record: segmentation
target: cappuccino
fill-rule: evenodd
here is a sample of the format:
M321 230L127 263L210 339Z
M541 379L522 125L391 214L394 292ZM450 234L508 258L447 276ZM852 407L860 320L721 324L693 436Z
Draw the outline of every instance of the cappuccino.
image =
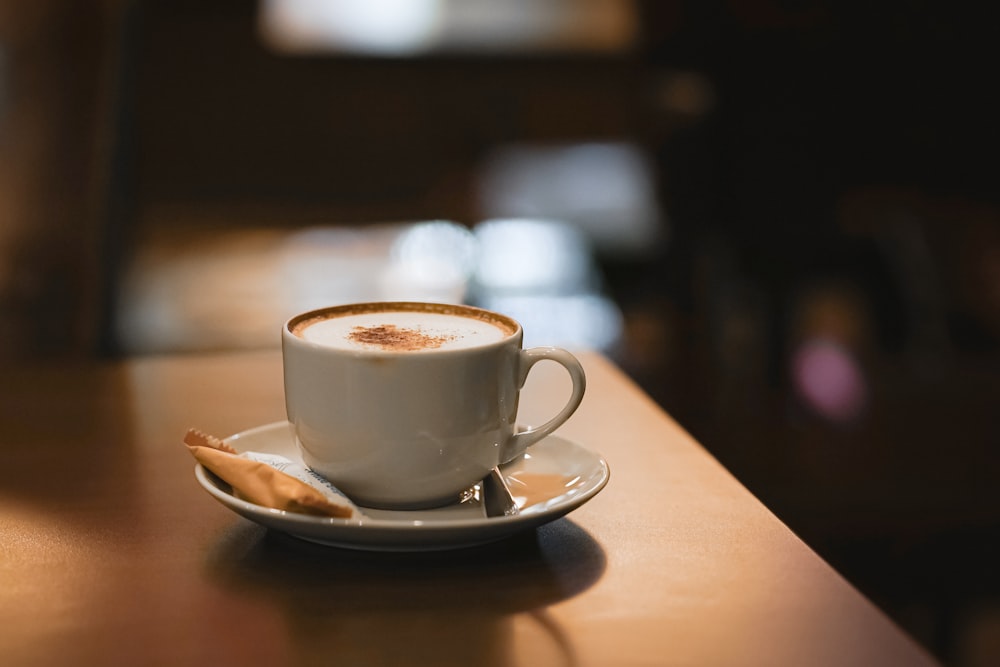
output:
M581 402L586 383L582 366L569 352L552 347L521 348L523 331L517 322L504 315L466 306L428 303L379 303L334 306L292 317L282 328L283 371L286 409L304 463L361 506L403 509L413 509L443 505L484 478L494 467L516 458L567 420ZM520 390L533 366L544 359L558 363L569 373L573 388L563 408L543 424L529 428L517 423Z
M363 307L349 307L331 308L291 322L289 326L293 335L313 343L342 350L374 350L386 352L419 352L423 351L467 349L498 342L513 334L518 327L514 322L492 313L458 306L389 303L385 304L367 304Z

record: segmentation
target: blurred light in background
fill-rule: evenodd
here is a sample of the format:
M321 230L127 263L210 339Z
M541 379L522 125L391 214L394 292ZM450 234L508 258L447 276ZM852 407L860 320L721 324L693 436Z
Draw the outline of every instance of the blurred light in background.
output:
M481 307L506 314L520 322L524 329L524 345L528 347L546 345L597 350L607 352L619 344L623 327L623 314L611 299L594 293L556 296L542 295L485 295L475 304Z
M268 0L263 4L262 30L269 43L282 51L300 51L321 48L360 53L392 55L404 55L422 52L432 47L440 27L442 6L441 0Z
M635 0L266 0L261 5L260 30L265 42L278 52L290 54L343 53L390 56L411 55L432 52L490 52L507 53L551 51L590 52L613 52L627 50L635 41L639 29Z
M392 245L388 264L381 276L382 293L385 299L459 303L464 300L477 257L477 240L466 227L448 221L433 221L416 224L402 232Z
M621 335L623 325L621 312L611 300L601 294L601 278L586 237L575 227L560 221L536 219L496 219L483 222L474 229L479 245L479 259L471 287L472 300L476 305L507 314L521 322L525 333L524 345L552 345L607 350L615 346Z
M664 221L656 192L655 173L651 160L637 147L627 143L595 142L551 146L515 145L499 148L490 155L481 166L478 185L480 205L486 217L543 217L570 222L588 236L591 243L602 254L641 255L651 250L664 234Z
M588 244L580 232L567 224L551 220L529 219L500 219L485 221L474 228L480 251L474 279L476 293L507 294L543 293L548 294L565 294L594 289L596 277Z
M378 279L386 269L390 248L405 227L396 225L366 227L358 228L347 226L331 226L309 227L289 232L277 249L278 257L277 273L269 279L279 286L283 297L283 307L289 317L299 312L326 306L357 301L378 300L383 296Z
M797 394L806 405L821 416L833 422L852 422L861 415L868 402L868 387L863 373L856 359L846 347L832 340L813 339L803 343L795 352L792 362L793 381Z

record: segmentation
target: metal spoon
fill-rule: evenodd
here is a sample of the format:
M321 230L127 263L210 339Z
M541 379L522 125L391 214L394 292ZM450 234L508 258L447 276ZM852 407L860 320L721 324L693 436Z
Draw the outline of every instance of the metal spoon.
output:
M483 479L481 483L481 491L487 517L512 516L519 514L519 508L514 500L504 477L498 467L494 467Z

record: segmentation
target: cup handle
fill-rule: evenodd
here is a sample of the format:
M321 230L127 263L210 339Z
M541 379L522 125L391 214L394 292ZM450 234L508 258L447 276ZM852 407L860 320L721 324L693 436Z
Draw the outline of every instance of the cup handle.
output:
M550 360L560 364L567 370L572 381L572 390L569 400L558 414L540 426L515 433L506 443L500 457L501 463L506 463L521 455L530 446L546 437L567 420L575 411L582 401L586 386L586 378L582 365L574 356L565 350L553 347L535 347L520 351L518 375L518 391L522 388L532 367L540 361Z

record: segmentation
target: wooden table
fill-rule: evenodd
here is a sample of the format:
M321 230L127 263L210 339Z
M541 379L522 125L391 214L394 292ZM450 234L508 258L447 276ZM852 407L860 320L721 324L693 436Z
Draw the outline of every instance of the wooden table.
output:
M492 545L451 552L414 554L363 553L324 547L268 531L226 510L199 487L181 438L189 425L222 435L284 418L279 352L151 358L96 366L25 368L0 372L0 453L0 665L210 665L359 664L410 665L928 665L935 661L798 538L614 366L598 354L581 354L590 382L583 406L559 433L603 454L611 466L611 481L600 495L567 517ZM567 383L558 369L541 366L523 395L523 422L535 422L561 404Z

